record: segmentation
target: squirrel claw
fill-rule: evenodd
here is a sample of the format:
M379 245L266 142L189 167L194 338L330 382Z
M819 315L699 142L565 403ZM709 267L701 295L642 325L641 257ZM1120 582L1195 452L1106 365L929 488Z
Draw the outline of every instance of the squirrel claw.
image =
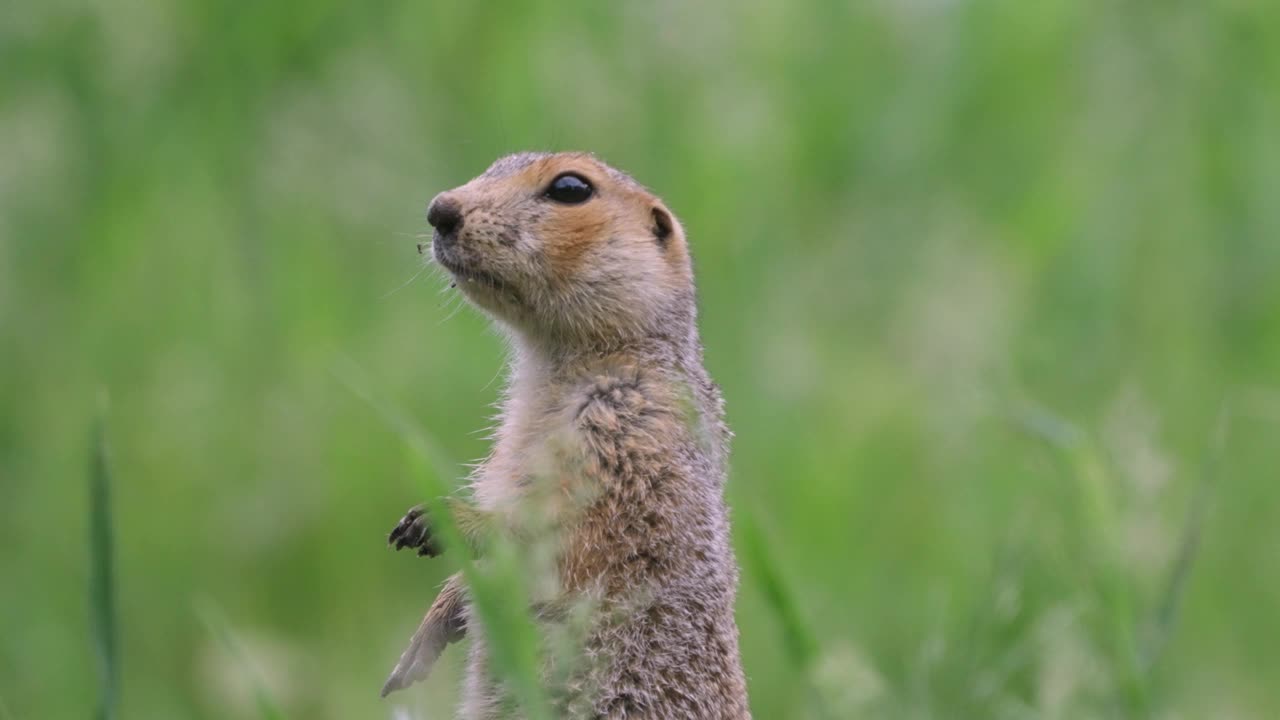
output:
M440 549L429 528L429 520L422 505L412 507L393 529L388 536L388 544L398 551L407 548L416 548L419 556L434 557L440 554Z

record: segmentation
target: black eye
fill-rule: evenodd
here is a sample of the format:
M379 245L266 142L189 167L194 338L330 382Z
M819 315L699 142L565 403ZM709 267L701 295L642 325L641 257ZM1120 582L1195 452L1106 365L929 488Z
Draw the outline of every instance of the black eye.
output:
M556 202L567 204L578 204L586 201L593 195L594 190L591 184L583 177L574 173L565 173L555 178L544 193L546 197Z

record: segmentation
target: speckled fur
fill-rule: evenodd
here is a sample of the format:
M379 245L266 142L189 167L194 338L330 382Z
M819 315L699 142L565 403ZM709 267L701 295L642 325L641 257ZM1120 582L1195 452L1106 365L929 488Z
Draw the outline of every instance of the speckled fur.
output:
M723 491L729 437L719 392L704 370L696 324L692 269L683 231L660 200L629 177L587 154L527 154L504 157L471 182L442 194L461 205L464 221L455 244L433 248L434 259L452 273L464 294L508 331L514 349L510 378L491 455L473 474L471 489L480 509L517 519L534 488L552 481L553 513L560 528L556 606L589 599L594 610L581 645L584 661L560 686L549 688L563 718L749 718L733 611L737 580ZM493 680L483 630L468 616L471 652L461 717L472 720L509 717L501 686ZM581 205L556 204L543 196L547 184L566 170L579 173L593 184L596 195Z

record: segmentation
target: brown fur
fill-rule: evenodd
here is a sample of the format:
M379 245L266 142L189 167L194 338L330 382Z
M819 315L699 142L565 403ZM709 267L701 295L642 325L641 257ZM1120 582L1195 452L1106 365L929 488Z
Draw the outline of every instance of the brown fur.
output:
M572 282L574 275L586 258L587 253L602 235L606 234L613 221L611 217L601 217L600 213L586 207L567 208L553 220L547 223L543 231L557 238L557 243L547 245L546 251L549 261L549 266L559 284L564 285Z
M566 675L547 670L547 681L562 718L749 718L733 613L737 574L722 495L729 437L718 390L704 371L696 326L692 272L683 230L660 200L627 176L586 154L520 154L501 159L473 181L441 195L462 207L463 224L453 244L433 246L434 259L453 274L462 292L510 332L515 354L493 452L471 477L477 513L504 519L499 524L518 525L541 489L551 489L551 503L537 508L557 528L556 587L551 597L539 598L540 622L549 632L562 619L549 608L591 607L590 619L578 645L582 660ZM387 685L392 690L422 677L448 641L461 634L448 632L461 618L473 644L461 716L470 720L512 717L505 691L492 673L482 626L466 610L460 583L452 578ZM580 205L560 205L543 196L547 184L564 171L578 172L595 187L595 196Z

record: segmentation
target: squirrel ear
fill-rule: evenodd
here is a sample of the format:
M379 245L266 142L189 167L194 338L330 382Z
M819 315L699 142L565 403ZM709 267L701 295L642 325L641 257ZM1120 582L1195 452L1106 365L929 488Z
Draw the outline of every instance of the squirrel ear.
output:
M665 247L674 229L674 222L671 216L666 210L656 205L652 210L652 216L654 223L652 231L660 246Z

